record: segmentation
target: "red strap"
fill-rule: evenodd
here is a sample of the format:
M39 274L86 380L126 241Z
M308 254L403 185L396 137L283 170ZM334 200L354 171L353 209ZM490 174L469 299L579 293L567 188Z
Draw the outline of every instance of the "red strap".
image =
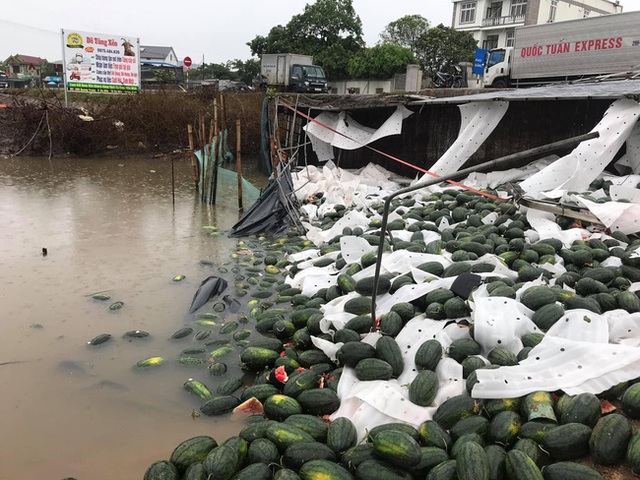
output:
M281 100L278 102L292 111L308 120L317 124L326 129L347 139L383 156L421 172L437 178L441 176L439 175L417 166L372 147L356 140L311 117L301 112L292 106ZM473 188L452 180L446 180L446 182L455 185L472 192L494 200L503 201L509 200Z

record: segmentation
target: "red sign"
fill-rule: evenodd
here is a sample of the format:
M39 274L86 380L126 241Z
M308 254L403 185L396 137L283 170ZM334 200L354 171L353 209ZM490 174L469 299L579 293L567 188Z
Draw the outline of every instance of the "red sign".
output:
M188 57L188 56L184 58L183 63L186 67L190 67L192 65L192 61L190 57Z

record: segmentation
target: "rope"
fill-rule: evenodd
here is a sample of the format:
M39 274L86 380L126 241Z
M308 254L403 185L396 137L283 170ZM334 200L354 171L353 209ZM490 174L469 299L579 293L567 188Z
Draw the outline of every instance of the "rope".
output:
M36 129L36 130L30 139L25 146L16 153L11 156L17 156L25 150L31 143L34 139L38 133L42 124L43 121L47 115L47 111L45 109L45 112L42 117Z
M394 156L351 138L343 133L338 131L327 125L295 109L283 101L281 99L279 103L310 121L315 123L326 129L347 139L378 154L428 175L438 178L441 176L439 175L417 166ZM447 180L446 182L472 192L497 201L508 201L508 199L502 198L474 188L452 180Z

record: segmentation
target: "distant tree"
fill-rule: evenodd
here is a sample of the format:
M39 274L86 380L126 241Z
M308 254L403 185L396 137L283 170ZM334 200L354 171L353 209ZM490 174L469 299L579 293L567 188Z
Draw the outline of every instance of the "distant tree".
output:
M420 39L425 36L430 26L429 21L420 15L408 15L400 18L388 24L380 35L382 43L391 43L408 48L417 56Z
M43 77L46 76L56 76L55 68L55 64L49 62L45 60L41 70ZM2 65L0 65L0 71L3 70Z
M286 26L279 25L272 28L267 36L257 36L246 44L250 47L252 55L260 56L265 53L296 53L314 56L314 62L323 66L330 78L338 79L347 77L349 59L365 45L362 36L362 22L353 7L352 0L318 0L313 4L306 4L303 13L293 16Z
M154 75L158 82L162 84L172 84L176 82L176 75L175 71L162 69L158 69L154 71Z
M267 37L258 35L254 39L247 43L250 48L252 55L260 56L265 53L307 53L303 51L298 51L297 46L293 44L293 39L289 31L288 26L277 25L271 29Z
M393 76L397 72L406 70L407 65L416 62L416 60L410 49L393 43L386 43L362 50L349 60L349 73L351 77L358 78L382 78L387 79Z
M259 60L255 59L251 59L244 61L237 59L228 63L229 65L234 72L237 80L244 82L248 85L252 85L253 80L259 77L260 71L261 69Z
M203 63L196 69L196 73L193 77L200 79L210 79L214 78L219 79L234 79L234 74L231 70L228 64Z
M477 45L476 41L470 33L458 31L441 24L428 30L417 43L419 53L416 55L423 69L429 76L434 77L436 72L440 71L451 72L458 63L463 62L472 62Z

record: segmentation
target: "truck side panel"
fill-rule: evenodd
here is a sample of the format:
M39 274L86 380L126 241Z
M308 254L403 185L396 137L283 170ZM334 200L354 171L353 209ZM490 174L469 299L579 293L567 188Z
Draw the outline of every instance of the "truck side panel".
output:
M266 82L270 85L274 85L278 83L277 81L278 65L278 54L263 54L261 60L261 75L266 78Z
M511 75L512 79L529 79L555 77L565 77L616 73L629 71L640 64L640 11L589 18L516 28L513 65Z
M287 87L289 86L289 78L291 65L296 64L313 64L313 56L284 53L282 54L263 54L261 61L261 75L265 77L268 85L277 85Z

